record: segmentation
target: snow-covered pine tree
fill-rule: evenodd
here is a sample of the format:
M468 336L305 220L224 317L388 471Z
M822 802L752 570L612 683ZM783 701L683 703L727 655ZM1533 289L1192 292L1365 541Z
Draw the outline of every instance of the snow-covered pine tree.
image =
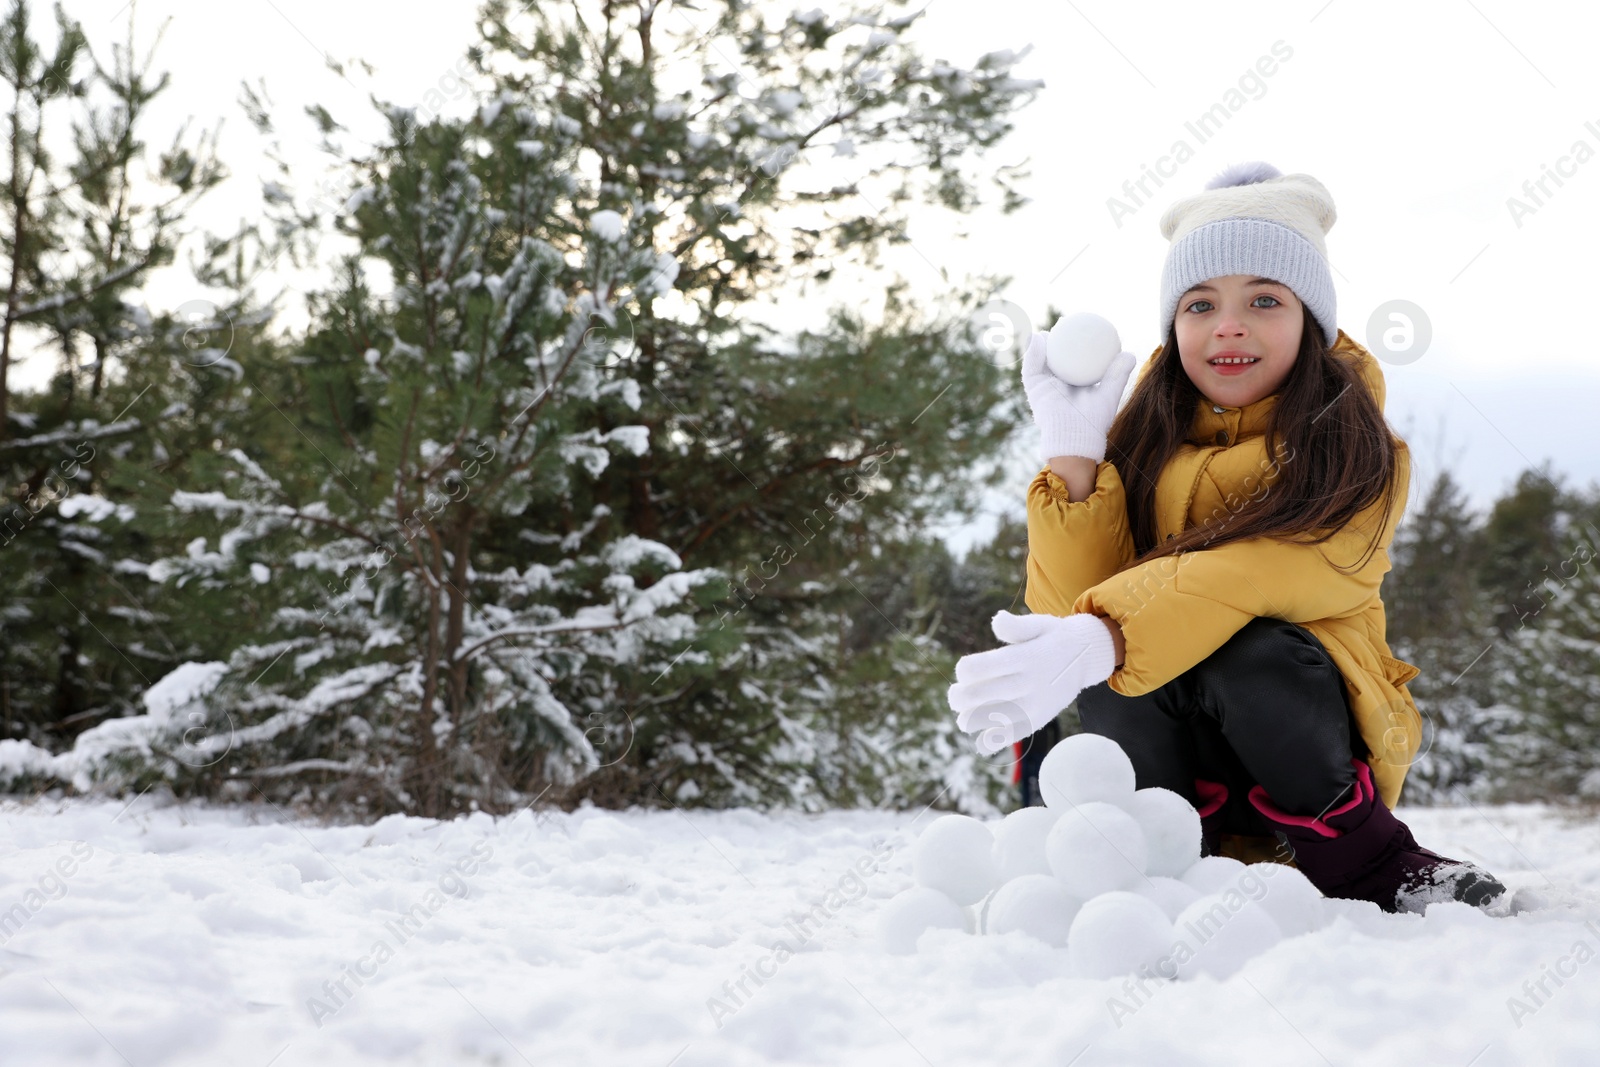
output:
M1516 727L1517 711L1498 701L1497 674L1505 664L1506 647L1495 628L1490 596L1479 581L1485 552L1481 520L1472 511L1465 493L1448 470L1441 470L1400 526L1391 549L1392 569L1383 586L1390 646L1397 658L1415 664L1422 672L1407 686L1423 717L1423 746L1407 777L1404 796L1406 803L1459 803L1458 789L1475 798L1484 796L1503 780L1509 761L1508 736Z
M547 532L550 510L607 467L614 450L640 452L649 446L645 428L626 421L640 401L635 382L606 379L595 327L617 323L622 303L647 301L671 286L671 262L623 241L623 221L615 211L571 200L577 131L548 112L491 106L475 122L417 124L411 111L393 110L389 144L365 165L369 183L347 207L362 254L346 260L342 282L313 302L317 326L303 344L279 402L291 404L304 435L282 471L269 470L243 447L229 450L237 468L224 490L176 493L175 506L216 519L217 546L198 538L187 555L155 564L152 579L220 588L276 585L277 610L266 634L245 636L198 690L212 717L195 743L190 769L292 796L308 781L323 783L321 799L435 813L520 800L512 775L560 781L592 770L604 760L608 742L557 698L551 683L582 668L605 699L607 671L653 646L694 634L691 596L715 571L683 571L674 552L658 542L603 527L604 507L591 509L561 538ZM393 278L393 293L376 298L366 281L376 262ZM553 567L531 559L554 542L561 554ZM491 171L492 195L473 163Z
M1510 780L1501 792L1508 798L1600 800L1600 500L1593 497L1564 506L1556 527L1557 555L1533 568L1518 626L1508 637L1507 669L1502 675L1503 699L1520 710L1519 735L1512 739Z
M469 119L429 117L391 107L389 143L352 161L360 186L343 211L356 250L312 305L313 329L292 357L249 368L255 404L293 411L297 435L266 443L230 435L223 451L233 467L211 489L174 494L197 536L148 575L211 602L230 597L262 625L242 629L225 659L185 663L145 695L149 715L109 725L58 771L171 778L187 787L432 813L586 794L615 802L896 803L912 797L985 807L1002 786L999 769L960 752L943 698L951 661L916 632L878 643L854 671L838 622L841 604L860 610L860 576L906 566L895 550L926 524L971 507L1021 412L964 327L975 293L954 293L944 315L925 316L891 283L877 322L839 308L796 336L779 337L749 312L907 238L902 206L915 190L958 210L975 203L976 180L958 163L1008 130L1007 116L1035 87L1010 76L1015 54L988 55L970 70L922 59L906 36L916 17L877 9L772 19L748 3L721 4L712 26L696 26L678 7L655 3L485 8L479 107ZM851 182L810 163L819 148L844 159L863 158Z
M177 132L163 151L149 151L148 107L168 86L168 77L152 71L153 48L139 55L131 28L105 65L91 52L80 25L56 7L53 34L36 32L27 0L14 0L0 19L0 83L7 95L0 151L0 298L5 304L0 329L0 527L0 747L11 746L19 770L96 723L136 711L140 691L178 663L178 649L138 581L115 565L128 552L149 552L158 530L132 526L142 490L163 483L172 454L212 434L191 417L210 384L182 343L193 323L137 304L139 289L174 256L191 206L224 177L214 153L215 134ZM56 366L44 390L22 390L16 382L22 361Z
M971 295L955 293L941 316L919 313L904 283L889 284L880 321L838 311L791 339L758 327L761 301L792 300L908 238L903 205L917 194L960 211L977 202L970 154L997 141L1034 85L1011 76L1018 54L987 54L971 69L922 58L911 39L916 16L900 4L779 14L742 1L713 5L709 20L683 6L652 2L513 13L512 4L488 4L486 71L518 94L549 84L598 155L597 168L627 192L638 233L680 265L673 302L638 309L635 351L617 367L643 384L644 418L661 447L620 461L594 491L627 524L672 544L686 560L718 566L732 579L705 647L711 659L636 680L629 699L634 752L569 793L632 799L661 796L704 803L892 803L910 794L984 807L1003 785L995 768L960 752L943 698L951 674L911 620L878 605L864 587L878 574L909 582L907 546L928 523L970 507L1021 412L960 327ZM895 678L901 706L887 716L872 689L887 672ZM925 734L947 739L933 774L920 745ZM889 648L856 645L866 615Z

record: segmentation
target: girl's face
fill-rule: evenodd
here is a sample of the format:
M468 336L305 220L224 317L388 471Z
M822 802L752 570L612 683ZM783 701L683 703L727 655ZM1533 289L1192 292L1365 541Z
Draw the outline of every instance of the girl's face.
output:
M1295 364L1303 332L1303 305L1288 287L1265 278L1230 275L1211 279L1189 290L1180 298L1175 315L1175 329L1182 366L1199 391L1214 404L1240 408L1276 392ZM1217 364L1218 358L1253 357L1252 363Z

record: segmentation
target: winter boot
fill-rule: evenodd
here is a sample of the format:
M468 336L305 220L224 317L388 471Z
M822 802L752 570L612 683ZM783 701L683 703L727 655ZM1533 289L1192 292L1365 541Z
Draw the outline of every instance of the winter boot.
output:
M1355 798L1317 817L1292 815L1279 808L1259 785L1251 789L1247 798L1293 849L1295 864L1325 896L1373 901L1386 911L1422 913L1429 903L1458 899L1481 909L1494 904L1505 894L1505 887L1480 867L1442 856L1418 845L1406 825L1397 819L1377 795L1367 763L1352 759L1356 771Z

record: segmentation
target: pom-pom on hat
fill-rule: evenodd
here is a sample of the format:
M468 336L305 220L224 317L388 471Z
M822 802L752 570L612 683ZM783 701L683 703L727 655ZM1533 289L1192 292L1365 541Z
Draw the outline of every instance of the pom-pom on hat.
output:
M1256 161L1231 165L1207 183L1204 191L1174 203L1160 219L1161 234L1172 242L1162 271L1160 336L1165 337L1172 325L1179 299L1189 288L1215 277L1240 274L1270 278L1289 287L1311 312L1331 346L1337 339L1336 299L1323 237L1337 219L1334 203L1326 188L1312 176L1300 173L1284 175L1269 163Z

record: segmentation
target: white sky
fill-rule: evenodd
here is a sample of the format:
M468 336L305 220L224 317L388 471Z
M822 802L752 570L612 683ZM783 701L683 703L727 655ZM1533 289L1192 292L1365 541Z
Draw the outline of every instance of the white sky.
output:
M1452 468L1480 507L1509 485L1519 469L1548 458L1577 485L1600 479L1594 415L1600 384L1595 352L1593 251L1600 221L1600 76L1591 56L1600 21L1595 5L1517 5L1501 0L1396 3L1361 0L1123 4L1104 0L932 0L918 32L928 54L963 64L992 49L1034 47L1017 72L1048 83L1036 101L1021 112L1016 133L984 160L999 165L1030 160L1029 205L1007 218L993 210L956 220L931 210L915 218L912 248L887 260L932 300L945 289L929 262L959 278L992 272L1013 276L1007 297L1041 318L1047 305L1105 314L1141 360L1157 345L1157 283L1167 244L1156 229L1160 212L1233 161L1258 159L1318 177L1334 196L1340 218L1327 236L1343 329L1365 344L1368 316L1386 300L1409 299L1430 316L1433 345L1413 364L1387 366L1389 420L1412 444L1421 489L1441 463ZM136 17L142 49L161 20L173 16L156 59L174 78L147 130L156 146L187 116L203 127L224 118L223 151L235 179L208 199L196 222L219 231L257 210L262 144L236 105L241 80L267 80L286 149L306 162L301 192L316 188L318 164L303 106L316 101L368 136L377 133L366 92L403 104L421 104L472 41L476 1L318 3L311 0L238 0L225 6L188 0L139 0ZM1202 144L1184 125L1218 102L1280 40L1293 52L1218 133ZM1145 205L1116 227L1105 203L1182 138L1196 153ZM1506 203L1580 142L1594 153L1518 227ZM67 0L104 60L127 24L116 3ZM1015 459L1016 486L995 496L990 510L1019 510L1037 439L1026 435ZM178 271L150 289L152 306L203 296ZM370 61L377 73L337 76L322 55ZM957 546L983 534L988 522L945 531Z

